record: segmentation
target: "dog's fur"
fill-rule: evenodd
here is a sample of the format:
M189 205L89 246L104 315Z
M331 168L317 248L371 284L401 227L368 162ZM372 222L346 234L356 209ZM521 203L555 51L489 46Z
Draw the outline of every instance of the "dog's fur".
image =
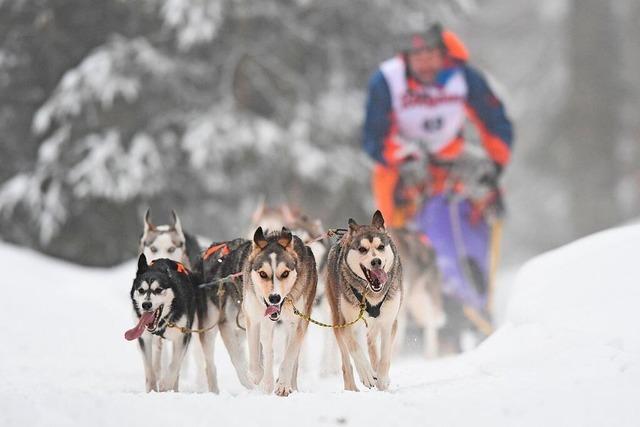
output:
M401 309L398 325L398 333L396 345L398 351L402 347L409 317L423 330L423 353L426 358L436 358L439 354L439 342L438 331L444 326L446 319L443 303L441 279L436 262L436 255L434 249L422 240L418 233L403 229L394 229L389 231L396 243L403 265L403 280L406 296L406 302Z
M203 283L208 284L205 292L205 298L198 304L197 313L205 324L218 320L218 327L199 335L204 349L207 380L210 388L217 390L217 378L213 355L215 338L218 329L241 384L247 388L252 388L253 384L249 381L244 346L245 333L241 328L242 277L224 280L228 277L242 271L243 264L251 250L251 241L242 239L236 239L232 241L212 244L202 256L202 267Z
M191 270L194 270L199 259L201 250L195 237L190 234L183 231L182 225L180 219L173 210L171 211L172 217L172 223L163 225L155 225L151 222L150 215L150 211L148 208L143 219L144 225L143 233L140 239L139 248L139 252L144 254L149 262L161 258L167 258L181 263Z
M381 391L389 388L389 371L397 325L397 319L402 301L402 269L399 254L393 241L385 229L382 214L377 210L373 216L371 225L358 225L353 219L349 219L349 231L330 250L328 262L327 295L331 309L334 324L343 324L357 318L360 312L360 298L365 295L367 307L364 317L367 323L366 338L370 360L366 356L362 339L358 339L358 333L364 332L362 322L343 328L334 328L341 355L344 384L346 390L357 391L350 359L353 358L354 363L363 384L368 388L375 386ZM380 351L378 351L378 338L380 338Z
M193 326L196 307L196 298L197 291L187 271L181 268L175 261L167 259L157 259L149 267L145 255L141 254L138 260L138 269L130 293L135 319L139 319L144 312L156 312L154 323L148 326L138 340L143 357L147 391L162 391L171 390L178 391L179 373L187 348L191 339L191 334L184 334L177 329L167 328L167 323L172 322L179 326L190 328ZM169 368L165 375L161 374L158 360L162 349L153 345L152 341L154 337L161 339L167 339L173 342L173 354Z
M310 248L304 245L301 239L284 228L279 232L271 232L265 236L260 226L254 234L253 242L243 269L243 302L242 306L246 321L249 347L249 374L251 381L270 394L274 390L273 367L273 333L276 322L281 321L287 332L284 359L280 366L279 373L275 389L276 395L285 396L297 389L297 373L300 348L306 332L308 322L295 315L288 299L301 311L309 314L314 301L317 283L317 274L314 256ZM263 363L261 363L261 346Z

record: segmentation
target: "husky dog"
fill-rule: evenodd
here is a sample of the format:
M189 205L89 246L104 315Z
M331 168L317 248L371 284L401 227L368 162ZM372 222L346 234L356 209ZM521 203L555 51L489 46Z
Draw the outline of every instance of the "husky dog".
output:
M150 209L148 209L144 217L144 230L140 240L140 253L144 253L148 261L152 261L161 258L167 258L183 264L190 270L194 269L199 259L201 250L195 237L183 231L180 219L173 210L171 211L172 217L172 224L155 226L150 219Z
M317 264L319 275L319 286L324 274L329 246L329 242L328 238L317 241L310 242L320 237L324 233L322 222L318 219L314 219L285 204L276 208L266 207L262 201L252 216L252 220L253 230L260 226L264 231L274 230L278 230L284 227L290 230L297 236L301 238L303 242L309 246L313 253ZM316 294L317 304L322 298L322 294ZM318 293L323 292L323 288L318 287Z
M398 350L402 347L409 316L423 330L423 338L424 354L426 358L436 358L439 354L439 344L438 331L444 326L446 318L444 309L440 274L436 264L436 254L432 247L422 239L420 234L406 229L395 229L389 231L397 245L398 252L403 262L403 281L407 297L399 316L397 341L396 346Z
M249 375L252 382L259 385L265 391L270 393L274 391L273 367L273 333L276 322L281 321L287 333L284 355L275 387L275 395L288 396L292 391L297 389L297 378L299 351L309 322L294 314L292 305L309 314L314 301L317 283L317 274L314 256L310 249L300 239L285 228L278 232L271 232L265 236L260 226L255 232L251 249L243 267L243 301L242 308L246 319L249 348ZM264 362L262 366L260 346Z
M276 207L267 206L263 197L256 207L252 215L251 220L250 229L249 227L247 238L251 239L257 227L262 227L264 232L280 230L286 223L285 214L282 206Z
M196 309L196 289L191 280L188 270L181 264L169 259L157 259L149 266L145 255L141 254L138 260L138 269L130 293L135 318L137 318L137 325L125 333L125 339L130 340L137 339L143 356L147 391L164 391L171 390L178 391L179 373L191 337L191 333L181 333L179 327L192 328ZM154 359L160 357L160 351L154 351L152 344L152 336L173 341L173 355L167 373L162 375Z
M204 349L206 372L207 380L210 388L217 390L217 377L213 354L215 339L218 329L241 384L247 388L254 388L248 377L244 343L245 334L241 325L242 277L233 277L242 270L244 261L251 250L251 241L243 239L236 239L231 241L211 244L202 257L202 274L205 290L205 297L199 302L197 310L198 317L205 324L217 321L219 326L199 335Z
M364 349L364 344L358 335L363 332L360 322L348 327L334 329L341 355L344 384L346 390L357 391L350 360L351 356L363 384L369 388L376 386L381 391L389 388L389 371L397 325L397 320L402 300L402 269L396 246L385 229L383 215L377 210L373 216L371 225L358 225L353 219L349 219L349 231L330 250L328 262L327 295L331 309L334 324L342 324L357 319L361 311L360 305L364 299L366 309L363 316L366 321L366 337L370 360L367 359ZM378 338L380 338L380 351L378 351Z
M143 217L144 228L139 244L139 252L144 254L149 263L156 259L165 258L184 264L192 273L192 277L196 282L200 281L200 247L195 237L183 231L180 219L172 209L172 223L164 225L154 225L151 221L149 208ZM159 373L162 369L163 359L162 355L163 340L155 335L152 339L155 351L158 355L154 360L155 368ZM193 355L196 361L195 367L198 378L203 378L201 368L203 364L201 358L202 354L196 351ZM191 358L187 357L184 366L188 365Z
M284 204L275 208L266 206L262 199L252 216L253 231L259 226L266 230L278 230L285 226L304 241L311 249L317 264L318 282L314 307L314 313L321 322L331 322L331 313L325 295L325 284L327 260L330 244L329 238L313 241L323 235L324 231L321 220L310 217L296 209ZM325 328L322 332L323 338L323 348L321 358L320 375L325 376L337 373L339 368L337 344L331 331ZM301 359L304 363L306 359L307 349L303 347Z

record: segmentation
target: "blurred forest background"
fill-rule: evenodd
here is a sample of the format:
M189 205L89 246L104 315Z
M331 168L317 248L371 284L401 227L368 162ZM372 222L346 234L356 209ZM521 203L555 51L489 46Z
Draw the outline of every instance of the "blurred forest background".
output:
M0 237L85 265L112 265L135 255L143 212L151 205L160 224L175 207L188 231L221 240L246 233L251 213L263 194L269 204L291 201L331 226L344 225L349 215L364 220L373 208L369 183L371 164L360 148L366 82L378 63L393 54L392 36L437 19L458 33L470 48L472 63L485 72L504 101L516 127L515 154L505 178L509 212L503 253L508 264L591 232L637 218L640 206L640 1L544 0L534 2L505 0L137 0L0 0Z

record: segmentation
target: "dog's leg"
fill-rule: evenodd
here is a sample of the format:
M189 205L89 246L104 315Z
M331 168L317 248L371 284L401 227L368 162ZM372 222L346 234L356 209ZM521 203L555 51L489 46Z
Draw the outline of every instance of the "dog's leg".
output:
M299 320L293 324L292 329L288 335L284 359L281 365L275 391L277 395L286 397L292 392L293 388L292 382L294 370L299 358L300 349L309 322Z
M273 367L273 360L274 356L273 345L273 336L275 323L270 321L263 321L264 325L261 325L260 337L260 341L262 349L263 361L263 375L260 383L260 387L264 392L269 394L273 392L274 388Z
M165 391L172 390L177 392L178 390L179 373L191 337L190 334L186 334L173 341L173 347L172 356L166 376L161 380L160 391Z
M408 320L409 313L408 312L409 308L406 303L400 310L398 317L398 328L397 339L394 345L394 351L396 355L401 352L405 343L406 331Z
M298 391L298 383L297 383L299 367L299 360L296 360L293 371L292 380L292 388L294 391Z
M344 336L350 353L352 357L357 371L364 386L368 388L371 388L375 385L376 377L371 365L367 359L366 355L363 350L363 346L354 334L353 327L350 327L345 330Z
M425 349L424 354L427 359L434 359L438 357L439 353L439 330L444 322L444 315L441 310L441 308L437 305L437 301L430 295L428 299L428 314L425 318L425 326L423 330L423 336L425 344Z
M163 351L163 347L164 339L156 335L152 335L151 342L153 347L152 352L152 357L153 369L155 373L155 376L157 379L162 378L162 367Z
M157 379L153 365L152 360L152 337L148 332L138 339L139 345L143 359L144 368L145 372L145 377L146 391L149 392L154 391L158 391L157 383Z
M434 359L438 357L439 351L439 347L438 328L431 322L429 322L423 331L423 336L425 344L425 358L430 359Z
M214 359L215 341L217 333L217 328L212 328L214 329L205 332L199 333L199 339L201 344L205 365L205 370L209 391L215 393L219 393L219 390L217 382L217 372Z
M389 373L391 359L393 351L393 343L397 330L397 318L392 325L381 325L381 357L378 371L377 388L380 390L387 390L390 384Z
M249 350L249 368L248 377L252 384L257 385L260 383L263 375L263 370L261 366L260 355L260 318L252 319L247 315L245 315L246 321L247 335Z
M367 337L367 343L370 361L373 371L377 372L379 366L378 343L377 344L378 338L378 334L379 336L378 330L368 330Z
M248 375L246 356L243 344L241 341L241 337L238 333L238 328L235 323L235 320L229 320L237 318L234 312L233 316L227 315L225 320L219 325L222 340L227 350L240 382L244 387L250 389L254 386Z
M345 390L350 391L358 391L356 386L351 363L350 356L348 348L345 336L344 338L345 330L343 329L334 329L334 333L337 341L341 356L343 377L344 386Z

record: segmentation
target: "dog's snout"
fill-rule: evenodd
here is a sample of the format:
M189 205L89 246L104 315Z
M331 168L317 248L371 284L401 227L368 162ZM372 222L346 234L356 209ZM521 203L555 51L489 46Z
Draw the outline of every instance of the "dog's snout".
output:
M270 304L279 304L281 300L281 296L278 294L270 294L268 298Z
M148 301L146 301L141 304L141 305L144 310L150 310L152 306L152 303Z
M379 258L375 258L371 260L371 266L374 268L380 268L382 265L382 260Z

